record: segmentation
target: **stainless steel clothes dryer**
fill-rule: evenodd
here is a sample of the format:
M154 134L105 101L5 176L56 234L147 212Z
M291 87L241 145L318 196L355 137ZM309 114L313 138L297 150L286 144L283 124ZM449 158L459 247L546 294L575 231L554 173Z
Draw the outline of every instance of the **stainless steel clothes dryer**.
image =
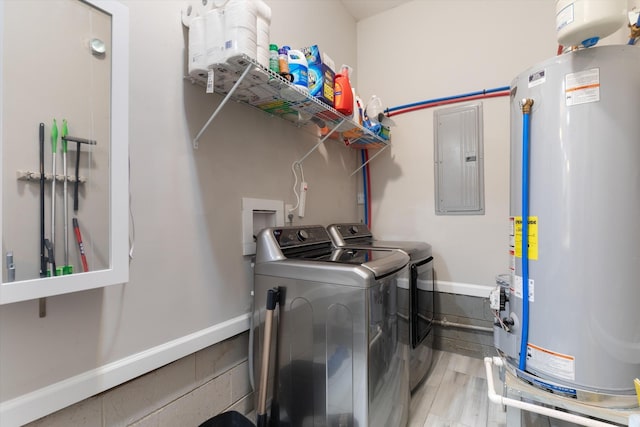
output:
M409 257L401 251L368 249L334 248L326 229L320 226L265 228L257 236L256 257L254 271L255 307L265 307L266 289L279 288L281 296L275 346L277 350L271 371L275 373L271 379L276 385L267 389L274 390L270 405L273 416L281 426L346 426L373 427L406 426L410 401L406 347L398 343L397 280L409 261ZM254 366L259 367L265 310L255 310L254 315Z
M398 307L401 341L410 347L409 355L410 387L412 393L425 378L431 366L433 355L433 339L432 326L434 311L434 295L433 262L431 245L423 242L407 241L380 241L375 239L367 226L360 223L347 223L345 224L333 224L327 227L330 236L336 247L356 247L374 249L398 249L408 254L410 261L406 270L398 282Z

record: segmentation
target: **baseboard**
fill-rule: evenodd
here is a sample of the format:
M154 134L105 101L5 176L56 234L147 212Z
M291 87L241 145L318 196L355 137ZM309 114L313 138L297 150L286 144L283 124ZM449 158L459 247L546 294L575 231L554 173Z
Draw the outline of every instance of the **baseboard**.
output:
M207 347L234 336L249 329L250 317L248 313L232 319L108 364L4 402L0 403L0 424L4 427L20 426L52 413L102 392Z
M491 286L466 283L443 281L435 281L434 288L435 292L440 292L470 296L488 298L492 288Z

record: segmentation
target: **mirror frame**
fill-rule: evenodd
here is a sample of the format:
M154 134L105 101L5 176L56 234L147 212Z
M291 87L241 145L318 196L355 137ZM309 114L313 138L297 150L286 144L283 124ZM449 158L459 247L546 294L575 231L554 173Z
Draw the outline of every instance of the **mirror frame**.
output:
M112 68L111 72L110 177L109 214L110 220L109 243L109 251L110 267L101 270L76 273L69 275L0 283L0 305L125 283L129 281L129 150L128 146L129 98L129 14L127 6L113 0L79 0L111 16L112 29L111 52ZM4 40L4 5L0 0L0 47ZM2 136L3 122L3 102L0 102L0 153L3 146ZM0 94L2 93L3 59L0 54ZM2 193L2 162L0 162L0 196ZM2 237L2 209L0 209L0 237Z

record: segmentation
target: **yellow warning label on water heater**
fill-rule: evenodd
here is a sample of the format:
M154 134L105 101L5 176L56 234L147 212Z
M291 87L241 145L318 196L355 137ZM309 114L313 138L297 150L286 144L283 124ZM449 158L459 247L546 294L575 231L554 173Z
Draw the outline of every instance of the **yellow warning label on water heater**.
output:
M538 260L538 216L529 216L528 225L528 259L533 260ZM514 217L515 223L515 234L514 238L515 248L515 256L521 258L522 256L522 217L519 216Z

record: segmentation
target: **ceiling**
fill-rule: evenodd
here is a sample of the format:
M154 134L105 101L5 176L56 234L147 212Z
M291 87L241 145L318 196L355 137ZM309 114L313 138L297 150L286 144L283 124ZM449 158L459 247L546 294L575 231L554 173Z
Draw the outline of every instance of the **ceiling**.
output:
M358 21L385 11L412 0L341 0L342 3L351 15Z

